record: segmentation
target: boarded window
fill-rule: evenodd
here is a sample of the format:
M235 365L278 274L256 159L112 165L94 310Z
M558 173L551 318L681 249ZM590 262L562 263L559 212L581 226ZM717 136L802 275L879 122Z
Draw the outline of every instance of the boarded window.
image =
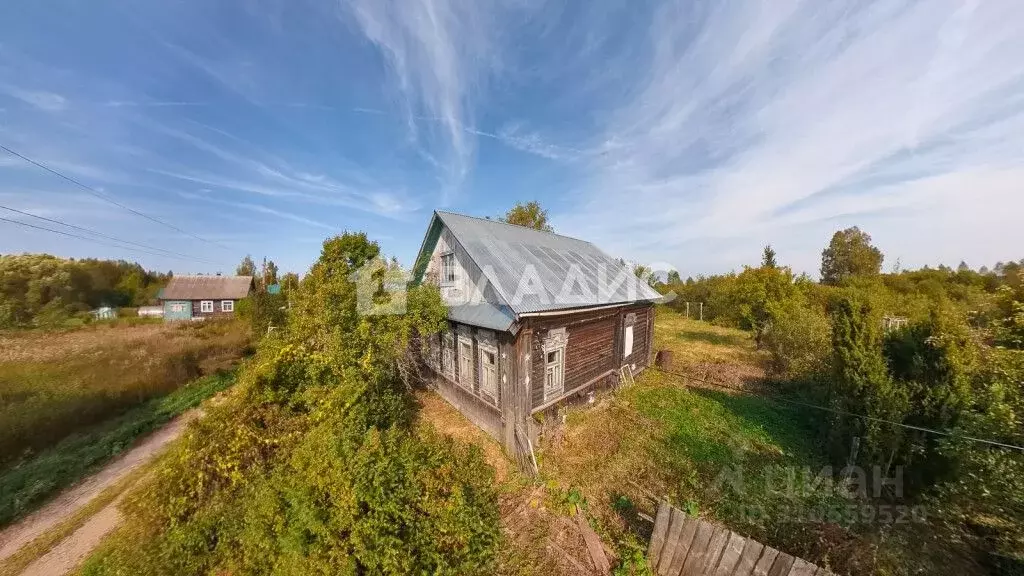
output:
M564 387L564 348L560 348L545 353L545 374L544 393L545 401L558 397L563 393Z
M471 341L459 339L459 383L468 389L472 390L474 381L472 344Z
M452 252L441 256L441 284L454 284L456 280L455 275L455 256Z
M486 349L481 349L480 356L481 375L480 382L480 389L481 395L489 398L492 402L497 403L498 394L497 377L497 355L495 351Z
M624 330L623 359L628 358L633 352L633 326L626 326Z

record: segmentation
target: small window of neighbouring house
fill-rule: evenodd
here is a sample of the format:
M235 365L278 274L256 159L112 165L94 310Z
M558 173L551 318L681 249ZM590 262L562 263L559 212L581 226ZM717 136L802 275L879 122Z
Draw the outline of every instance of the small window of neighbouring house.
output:
M452 253L448 254L442 255L441 260L441 283L446 285L449 284L454 284L456 280L455 265L455 255Z
M185 305L180 303L173 303L175 304L171 304L170 309L172 313L178 313L185 312Z
M222 300L221 303L221 312L233 312L234 301L230 300Z
M212 313L214 310L214 301L201 301L201 312L206 313Z

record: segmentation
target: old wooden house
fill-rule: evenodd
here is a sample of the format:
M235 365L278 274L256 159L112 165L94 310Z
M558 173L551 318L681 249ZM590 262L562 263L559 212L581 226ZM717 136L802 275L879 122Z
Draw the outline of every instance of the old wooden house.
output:
M414 268L414 281L437 284L449 310L450 330L434 338L429 347L427 363L432 369L434 385L441 395L465 415L505 445L509 452L521 457L536 440L539 413L551 411L602 386L611 385L649 366L653 331L653 304L660 295L632 273L628 266L586 241L505 223L444 212L434 212Z
M193 275L173 276L158 296L163 309L163 318L167 321L198 320L233 315L238 302L248 297L254 287L254 279L250 276L225 276L219 275Z

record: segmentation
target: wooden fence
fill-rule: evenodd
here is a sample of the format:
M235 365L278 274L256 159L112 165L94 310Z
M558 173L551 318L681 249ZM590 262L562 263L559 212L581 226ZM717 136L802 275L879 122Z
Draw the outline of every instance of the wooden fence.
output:
M660 502L648 553L648 561L653 572L659 576L808 576L831 575L831 573L810 563L734 533L723 527L692 517L665 502Z

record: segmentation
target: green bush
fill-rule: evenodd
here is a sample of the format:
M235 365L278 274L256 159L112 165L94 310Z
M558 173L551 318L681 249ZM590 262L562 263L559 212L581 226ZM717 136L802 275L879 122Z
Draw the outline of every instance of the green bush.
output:
M820 381L828 374L831 356L831 330L828 318L822 310L808 305L797 299L791 299L774 309L772 322L765 331L761 341L762 347L770 354L770 373L776 378L787 381Z
M240 377L240 394L198 422L172 451L151 479L126 502L127 525L83 569L84 574L184 574L207 573L258 574L492 574L500 532L494 474L477 450L434 436L423 438L411 434L412 409L403 366L416 335L434 333L444 325L444 309L437 289L419 288L408 292L408 314L387 316L359 315L351 273L379 255L379 250L362 235L347 234L325 242L323 254L299 288L287 328L262 340L256 356Z

